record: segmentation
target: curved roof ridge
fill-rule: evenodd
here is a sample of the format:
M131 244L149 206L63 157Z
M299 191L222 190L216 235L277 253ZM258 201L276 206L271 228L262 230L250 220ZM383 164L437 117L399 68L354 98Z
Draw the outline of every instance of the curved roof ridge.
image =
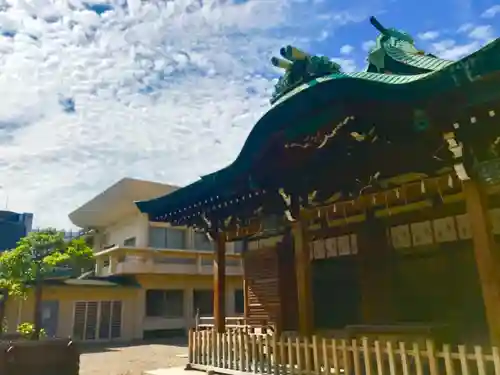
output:
M237 192L233 189L242 189L234 184L237 180L245 182L248 189L252 188L252 177L249 172L253 164L259 160L264 145L273 135L282 134L287 139L307 133L313 133L317 131L321 121L304 122L300 120L321 109L323 114L327 112L330 117L340 115L334 110L341 110L330 103L347 96L352 100L375 100L383 96L388 100L414 102L433 96L448 92L490 74L500 72L500 39L497 39L479 50L457 61L450 61L438 59L439 63L428 72L410 75L367 72L336 72L317 77L296 87L279 98L257 123L248 136L240 152L233 162L226 167L203 177L195 182L168 195L147 201L135 202L141 211L156 215L169 210L178 211L184 204L184 209L194 203L204 201L210 196L229 196Z

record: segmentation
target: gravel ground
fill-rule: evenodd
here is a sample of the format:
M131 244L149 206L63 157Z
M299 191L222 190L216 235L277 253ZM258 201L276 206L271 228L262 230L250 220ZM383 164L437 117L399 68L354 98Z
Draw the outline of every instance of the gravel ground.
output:
M158 340L154 341L109 346L97 345L83 347L80 362L80 375L142 375L143 371L172 367L183 366L187 363L187 344L185 340Z

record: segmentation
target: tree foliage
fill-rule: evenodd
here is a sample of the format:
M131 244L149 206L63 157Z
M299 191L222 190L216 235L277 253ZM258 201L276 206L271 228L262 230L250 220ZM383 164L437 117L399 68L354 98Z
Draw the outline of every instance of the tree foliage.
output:
M17 328L17 332L27 339L33 339L33 338L35 334L35 328L34 324L26 322L25 323L21 323ZM43 329L41 329L39 335L41 337L46 337L47 335L46 331Z
M77 238L70 241L65 241L64 237L64 233L51 228L36 232L31 232L25 237L18 242L16 248L3 252L0 256L0 287L5 287L9 289L10 294L17 295L23 295L27 285L34 283L38 266L40 269L42 279L54 271L54 267L59 267L66 266L74 268L85 268L92 264L93 260L93 253L91 248L87 244L84 238Z

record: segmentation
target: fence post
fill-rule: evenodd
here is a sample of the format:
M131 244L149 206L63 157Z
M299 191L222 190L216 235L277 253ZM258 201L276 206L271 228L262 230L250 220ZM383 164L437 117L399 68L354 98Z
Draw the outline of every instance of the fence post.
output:
M499 351L497 347L492 347L492 352L494 367L495 371L495 375L500 375L500 356Z
M486 373L484 358L481 346L475 346L474 348L474 352L476 360L477 370L479 375L485 375Z
M369 345L370 343L367 337L363 337L362 340L363 351L364 367L364 374L368 375L372 375L371 366L371 349ZM405 375L409 375L406 373L402 374Z
M281 362L280 354L278 351L278 345L276 335L271 336L272 351L273 367L273 371L275 375L279 375Z
M435 349L434 342L431 340L426 340L426 346L429 365L429 371L430 375L438 375L438 371L437 362L435 354Z
M200 317L200 312L199 307L196 311L195 320L195 330L196 332L199 331Z
M187 370L188 370L192 369L193 357L193 330L191 327L188 332L188 362L185 368Z
M314 373L317 374L321 374L321 371L319 359L318 347L317 336L315 335L313 336L312 337L312 345L313 359L313 363Z

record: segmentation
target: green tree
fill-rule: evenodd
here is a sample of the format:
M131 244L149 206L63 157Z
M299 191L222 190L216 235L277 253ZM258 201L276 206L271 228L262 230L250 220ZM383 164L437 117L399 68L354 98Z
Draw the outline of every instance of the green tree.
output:
M76 269L86 268L93 264L93 252L83 237L68 241L64 241L64 233L51 228L36 232L31 232L17 243L16 248L3 252L0 256L0 288L5 288L9 291L9 295L24 296L27 287L35 285L34 338L38 340L41 327L41 305L43 280L53 272L55 267L67 266Z

